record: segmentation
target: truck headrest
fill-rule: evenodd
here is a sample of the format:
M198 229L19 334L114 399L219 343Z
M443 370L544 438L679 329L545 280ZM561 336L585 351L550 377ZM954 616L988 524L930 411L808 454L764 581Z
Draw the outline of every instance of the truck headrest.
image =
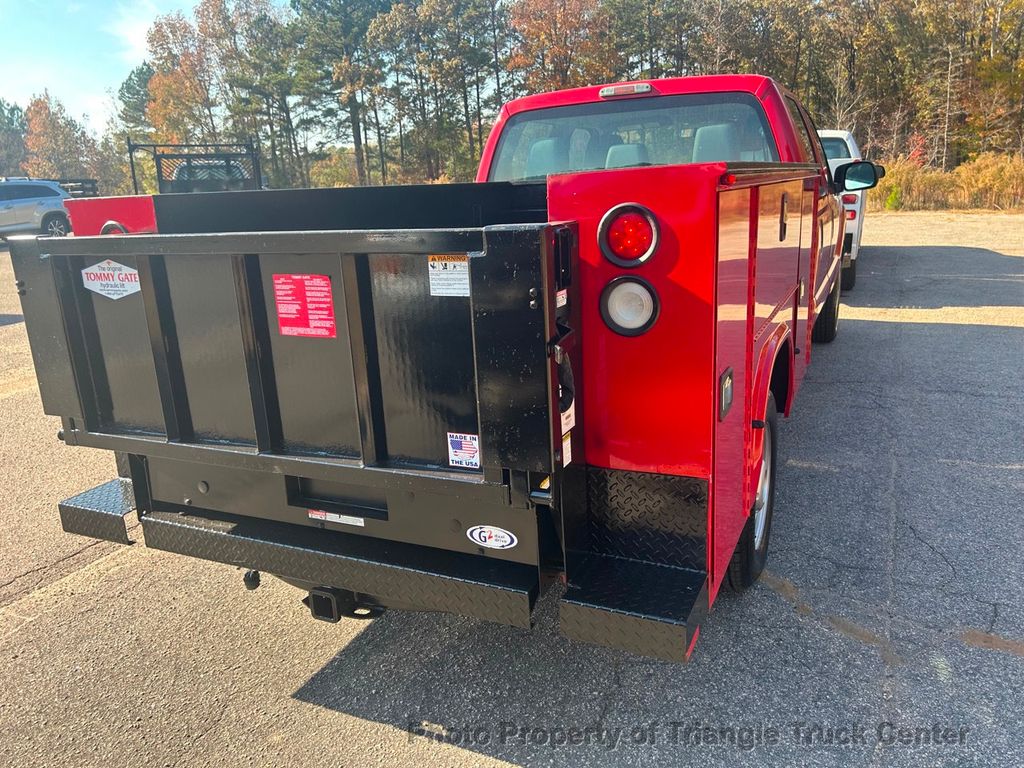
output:
M525 172L527 177L539 177L559 172L564 169L564 164L559 162L558 151L558 143L557 138L538 140L531 145L527 159Z
M733 124L727 123L703 126L696 131L694 136L693 163L735 161L740 159L741 147L738 132Z
M645 144L621 144L612 146L607 151L605 169L650 165L649 151Z

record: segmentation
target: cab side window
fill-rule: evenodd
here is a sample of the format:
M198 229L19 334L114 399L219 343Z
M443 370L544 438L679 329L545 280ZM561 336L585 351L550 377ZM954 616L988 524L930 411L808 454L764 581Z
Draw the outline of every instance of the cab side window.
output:
M801 112L805 124L808 129L817 160L821 164L827 169L828 168L827 157L815 124L809 113L805 110L801 108Z
M812 163L816 162L816 158L812 142L806 125L801 115L801 111L799 107L793 99L787 96L785 100L788 112L796 129L798 139L803 149L805 156L805 162Z

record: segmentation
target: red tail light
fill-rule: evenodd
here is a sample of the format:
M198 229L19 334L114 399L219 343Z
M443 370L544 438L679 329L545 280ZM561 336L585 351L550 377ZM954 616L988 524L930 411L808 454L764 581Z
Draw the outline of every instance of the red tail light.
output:
M619 266L628 267L639 266L652 256L657 247L659 238L658 224L652 213L642 206L631 204L617 206L606 213L600 225L598 234L599 244L604 255L611 261Z
M855 205L858 201L857 195L853 194L843 194L842 197L842 203L845 205Z
M851 209L846 211L846 219L849 220L855 220L856 218L856 210Z

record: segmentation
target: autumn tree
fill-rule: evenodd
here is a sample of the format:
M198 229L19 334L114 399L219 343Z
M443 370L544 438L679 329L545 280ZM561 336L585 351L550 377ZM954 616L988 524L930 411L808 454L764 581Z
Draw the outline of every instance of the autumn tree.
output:
M217 112L220 106L215 95L215 72L207 47L201 44L197 28L182 13L177 12L157 18L147 35L147 42L154 73L149 81L150 100L145 114L153 127L157 140L166 142L215 141L219 139Z
M30 176L49 178L72 177L88 177L96 154L96 141L83 126L70 116L62 103L45 92L30 101L25 111L26 132L25 137L26 158L22 164L22 169Z
M524 71L526 87L536 92L602 82L611 79L617 68L618 56L608 14L596 0L516 0L512 6L511 23L519 38L516 53L509 64L510 68Z

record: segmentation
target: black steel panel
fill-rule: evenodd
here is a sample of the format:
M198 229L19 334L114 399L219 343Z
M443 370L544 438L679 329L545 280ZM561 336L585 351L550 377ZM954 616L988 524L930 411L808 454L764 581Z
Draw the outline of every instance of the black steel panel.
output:
M65 332L59 300L49 255L41 253L37 239L29 237L14 237L9 240L11 257L33 361L44 411L48 415L70 416L80 420L84 415L73 373L73 364Z
M147 461L146 476L149 486L149 495L154 507L185 506L234 514L265 515L268 509L284 509L288 504L285 481L283 477L274 474L231 470L200 464L151 458Z
M260 255L259 261L267 324L283 441L282 450L288 453L359 457L360 444L348 324L345 311L341 259L338 254L302 254ZM325 274L331 279L336 329L336 338L314 338L285 336L280 333L273 284L273 274Z
M130 453L154 458L177 460L212 466L262 472L279 476L294 475L414 492L426 490L455 496L469 503L482 502L509 505L509 488L506 483L473 473L400 467L365 467L357 460L328 457L298 457L272 453L255 453L248 449L233 446L169 443L160 438L134 435L111 435L83 432L67 435L67 443Z
M158 230L165 234L280 231L461 228L507 223L538 223L547 221L546 184L481 183L402 186L238 192L199 194L160 195L153 198Z
M563 634L574 639L674 661L685 661L690 643L707 611L706 573L598 555L589 555L577 565L576 572L570 575L567 591L560 602L560 626Z
M58 503L63 530L67 532L131 545L124 517L135 509L135 502L132 480L120 477Z
M70 259L61 266L73 292L83 341L89 358L90 375L95 383L105 379L104 387L96 386L100 428L112 432L141 432L155 434L165 434L164 416L157 383L144 302L153 300L142 291L115 300L95 293L84 288L81 271L98 263L97 258L79 257ZM117 257L117 262L131 269L138 269L138 259L129 253Z
M133 471L136 490L148 488L151 502L147 509L237 514L373 538L405 542L445 550L479 554L485 557L537 565L538 557L537 519L533 509L509 507L507 491L503 500L462 492L461 484L429 483L404 489L372 484L372 478L365 472L354 481L327 480L275 474L190 462L149 458L145 470ZM475 525L494 525L514 533L519 543L510 549L484 549L468 538L467 531ZM358 521L325 520L309 514L311 509L354 518ZM445 485L444 490L433 490L436 485ZM469 485L468 491L479 490Z
M447 432L479 434L473 354L473 333L469 297L431 296L428 275L428 256L424 254L400 255L373 254L369 258L372 300L387 450L391 462L448 467Z
M536 567L416 546L240 517L215 518L156 512L141 516L147 546L213 561L244 566L287 578L360 592L377 598L383 605L392 602L428 610L444 611L526 628L530 627L530 612L537 593L538 580Z
M228 257L206 258L201 256L179 255L164 258L181 362L194 436L197 441L226 442L255 445L256 435L248 384L232 265Z
M471 259L472 316L480 413L482 462L491 467L502 466L533 471L552 471L552 425L551 365L547 342L552 331L547 315L554 312L545 299L546 282L545 273L551 269L548 227L486 227L484 253Z
M156 377L168 440L193 440L193 433L183 370L166 271L163 257L151 256L138 256L140 287L144 296L150 296L150 300L144 301Z
M706 481L694 478L611 470L594 467L587 467L587 499L591 552L698 570L706 569L708 497Z

